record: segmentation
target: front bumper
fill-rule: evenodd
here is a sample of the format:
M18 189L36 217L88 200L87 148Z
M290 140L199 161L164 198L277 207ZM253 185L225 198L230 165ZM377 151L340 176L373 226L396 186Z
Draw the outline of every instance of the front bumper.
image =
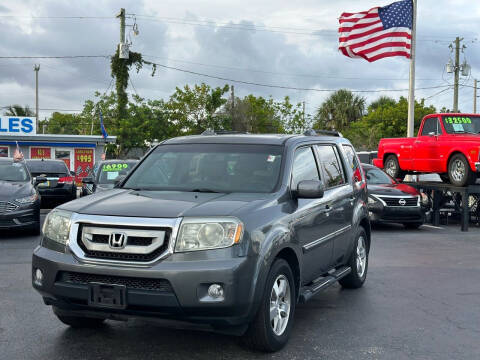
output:
M22 206L17 210L0 214L0 229L11 229L29 227L36 225L40 220L39 202L38 201L31 205Z
M79 262L72 254L58 252L39 246L34 251L32 262L32 275L39 268L43 273L43 281L41 286L33 283L34 288L42 295L46 304L54 306L60 310L112 318L119 317L148 317L181 320L208 324L221 327L226 326L242 325L248 322L252 314L252 270L255 266L248 266L248 257L218 259L222 257L199 254L174 254L150 267L142 268L106 265L90 265ZM99 308L88 305L89 283L65 281L65 273L74 273L86 276L109 278L111 283L115 283L120 277L126 285L126 308L122 310ZM204 300L209 284L221 284L224 289L224 301ZM168 286L153 290L138 286L140 279L155 280L163 279ZM219 250L219 255L224 251Z
M376 205L378 206L369 206L369 211L370 221L376 223L421 223L425 222L426 208L421 206L409 207L395 207L383 206Z

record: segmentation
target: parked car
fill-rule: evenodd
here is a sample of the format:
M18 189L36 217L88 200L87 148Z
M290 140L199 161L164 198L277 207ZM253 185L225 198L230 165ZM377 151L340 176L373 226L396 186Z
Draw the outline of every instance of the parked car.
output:
M37 178L37 183L34 182L24 162L16 162L11 158L0 158L0 231L19 229L25 229L37 235L40 233L40 198L36 186L39 182L45 181L47 179Z
M287 341L291 333L297 302L304 302L338 280L344 288L360 288L367 277L370 236L365 179L352 145L342 137L291 135L216 135L211 134L170 139L153 148L114 190L91 195L57 207L46 217L41 243L34 251L32 265L33 285L60 320L71 327L94 327L109 319L127 319L134 316L168 318L207 324L216 330L244 336L254 347L267 351L279 350Z
M38 185L38 190L41 196L42 202L42 206L45 205L59 204L76 199L76 195L75 172L69 170L63 160L51 160L41 159L39 160L26 160L27 166L30 172L33 177L45 177L47 181Z
M431 114L424 118L416 138L381 139L378 148L378 158L372 163L379 168L384 168L387 173L395 178L401 178L410 173L438 173L444 182L448 182L456 186L464 186L475 183L480 174L480 115L466 114Z
M91 195L93 193L108 190L114 187L116 179L120 176L124 176L128 174L138 162L138 160L106 160L100 162L91 172L88 176L82 179L82 187L81 196Z
M425 215L431 206L428 197L411 186L400 183L379 168L368 164L361 164L365 173L368 190L368 204L371 223L401 223L407 228L415 229L420 227L425 221Z

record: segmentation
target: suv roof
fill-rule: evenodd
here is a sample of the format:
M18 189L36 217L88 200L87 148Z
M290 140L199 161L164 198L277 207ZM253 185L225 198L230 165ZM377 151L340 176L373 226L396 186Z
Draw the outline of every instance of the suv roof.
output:
M287 141L296 142L318 141L320 138L329 142L349 142L342 137L334 136L326 136L321 134L314 136L283 134L229 134L225 135L220 134L216 135L194 135L169 139L161 144L178 144L201 143L205 143L210 144L214 143L225 144L251 144L274 145L283 145L287 143Z

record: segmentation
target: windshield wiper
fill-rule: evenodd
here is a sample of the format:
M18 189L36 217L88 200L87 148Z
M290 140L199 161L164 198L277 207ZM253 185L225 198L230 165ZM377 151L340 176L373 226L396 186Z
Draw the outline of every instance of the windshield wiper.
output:
M206 188L196 188L198 189L189 190L187 191L192 192L209 193L219 193L219 191L214 190Z

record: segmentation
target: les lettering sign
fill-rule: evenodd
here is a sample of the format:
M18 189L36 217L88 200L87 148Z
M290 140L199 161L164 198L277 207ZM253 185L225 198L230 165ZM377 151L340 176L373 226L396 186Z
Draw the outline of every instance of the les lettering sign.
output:
M0 116L0 135L10 135L15 136L36 135L36 121L35 117L18 117Z

